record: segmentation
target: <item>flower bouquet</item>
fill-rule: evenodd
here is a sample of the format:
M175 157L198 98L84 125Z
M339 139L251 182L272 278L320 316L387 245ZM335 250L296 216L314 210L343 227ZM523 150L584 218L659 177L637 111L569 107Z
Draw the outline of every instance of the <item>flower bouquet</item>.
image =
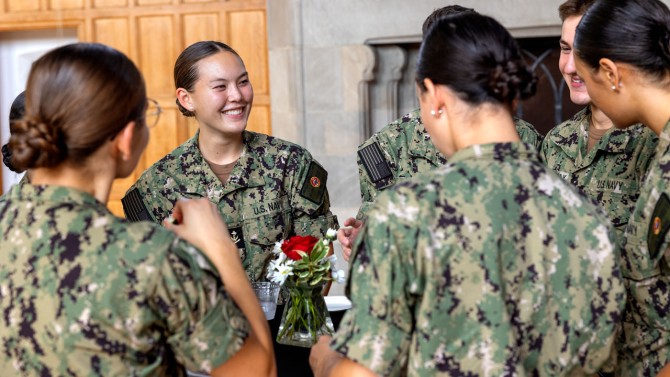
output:
M336 231L330 228L323 240L310 236L294 236L285 241L276 243L273 252L276 258L270 262L267 277L274 282L287 287L289 295L283 313L276 342L305 347L310 347L317 342L319 336L333 334L334 328L323 297L323 287L328 282L334 280L340 283L344 282L345 275L342 270L334 271L334 264L336 260L336 255L328 256L331 242L335 239Z

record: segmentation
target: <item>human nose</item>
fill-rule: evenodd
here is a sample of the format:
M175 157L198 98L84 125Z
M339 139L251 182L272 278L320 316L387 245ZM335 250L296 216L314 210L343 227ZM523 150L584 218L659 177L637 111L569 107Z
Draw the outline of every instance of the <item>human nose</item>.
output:
M242 97L241 91L239 87L236 85L231 85L229 88L228 92L228 96L229 100L233 101L237 101L241 99Z
M567 73L576 73L576 70L574 60L574 53L571 51L568 56L566 64L564 68L564 71Z

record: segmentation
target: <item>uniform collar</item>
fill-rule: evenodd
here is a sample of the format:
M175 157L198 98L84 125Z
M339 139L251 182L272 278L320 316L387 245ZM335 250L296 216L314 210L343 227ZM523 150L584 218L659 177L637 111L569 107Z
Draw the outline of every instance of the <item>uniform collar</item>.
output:
M631 136L629 129L621 129L613 128L603 136L588 154L586 151L588 139L588 129L591 117L591 108L587 106L576 114L563 126L556 132L549 135L550 140L556 145L568 156L574 161L582 161L587 165L594 159L597 154L597 149L609 153L624 153Z
M466 160L479 159L499 161L512 160L528 160L539 161L539 156L537 150L529 144L521 142L510 142L506 143L496 143L473 145L462 149L456 152L449 160L450 164Z
M416 122L413 135L408 153L413 156L428 159L434 166L440 166L445 163L446 159L437 149L433 143L429 134L425 128L420 115L420 109L417 109L408 115L410 120L415 120Z
M14 200L27 201L35 204L39 204L48 202L55 203L72 203L83 206L88 206L105 212L109 212L106 206L90 194L70 187L51 185L34 185L27 183L13 185L7 195L7 200Z
M234 167L228 180L224 185L214 173L202 155L198 145L199 131L183 145L182 155L179 159L181 170L187 180L183 184L186 193L208 198L216 203L224 196L233 191L244 188L261 186L265 184L261 169L258 165L259 156L256 147L258 134L243 130L243 138L244 148L242 154Z

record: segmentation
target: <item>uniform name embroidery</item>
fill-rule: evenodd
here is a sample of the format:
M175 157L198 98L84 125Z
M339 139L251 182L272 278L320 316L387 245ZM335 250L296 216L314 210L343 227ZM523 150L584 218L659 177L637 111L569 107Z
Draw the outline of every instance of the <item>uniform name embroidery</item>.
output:
M615 192L620 193L622 188L623 188L623 182L614 180L599 180L596 182L596 186L598 190L610 190Z
M266 204L262 203L261 203L256 207L253 208L254 215L260 215L266 213L272 212L276 212L281 210L281 203L279 199L273 201Z

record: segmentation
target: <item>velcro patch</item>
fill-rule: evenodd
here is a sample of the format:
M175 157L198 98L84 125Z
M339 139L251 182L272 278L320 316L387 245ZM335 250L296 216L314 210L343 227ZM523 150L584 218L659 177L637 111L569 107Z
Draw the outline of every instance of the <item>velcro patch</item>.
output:
M358 154L365 169L370 179L378 189L386 186L387 181L393 176L388 162L385 158L381 149L378 143L374 142L358 151Z
M670 199L667 194L663 193L660 197L656 204L651 217L648 231L647 240L650 257L655 261L662 246L666 235L670 227Z
M152 221L152 219L142 199L142 197L138 189L134 187L134 189L127 193L121 200L125 216L129 220L133 222L146 221Z
M232 240L236 245L237 249L245 249L244 236L243 232L243 228L240 226L241 227L229 228L229 233Z
M315 161L311 161L300 191L300 195L316 204L321 204L326 190L326 186L327 174L326 170Z

